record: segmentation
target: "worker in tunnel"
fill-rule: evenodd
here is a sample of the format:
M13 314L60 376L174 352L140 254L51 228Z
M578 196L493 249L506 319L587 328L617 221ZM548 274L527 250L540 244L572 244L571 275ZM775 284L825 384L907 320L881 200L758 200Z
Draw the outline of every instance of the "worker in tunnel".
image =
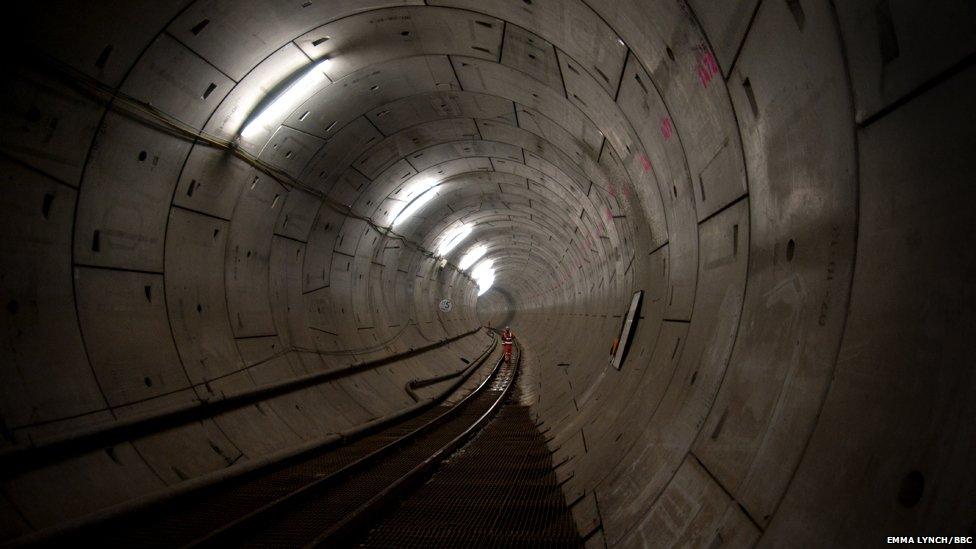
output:
M510 363L511 361L512 348L515 338L514 334L509 326L506 326L501 335L502 339L504 354L504 360Z

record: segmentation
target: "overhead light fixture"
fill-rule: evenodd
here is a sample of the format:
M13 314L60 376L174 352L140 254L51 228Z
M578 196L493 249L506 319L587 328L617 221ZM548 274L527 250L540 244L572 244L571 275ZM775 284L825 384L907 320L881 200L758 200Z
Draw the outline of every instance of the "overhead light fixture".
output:
M397 198L406 202L426 192L439 184L438 180L432 177L421 177L411 181L407 184L403 186L397 194Z
M493 285L495 272L493 267L494 259L485 259L478 264L474 269L471 276L479 286L478 296L483 295Z
M329 57L314 64L303 75L290 85L272 101L256 116L247 123L241 132L241 136L245 138L251 137L263 129L270 129L270 124L290 112L302 102L308 99L310 92L327 79L324 71L330 62Z
M487 292L491 288L493 284L494 278L494 273L493 271L488 275L487 275L478 281L479 286L479 290L477 295L480 296Z
M483 256L487 253L487 247L482 244L471 247L461 259L458 266L462 271L471 266Z
M478 280L483 276L490 271L493 272L493 267L494 259L486 259L478 264L476 268L472 271L471 275L473 279Z
M400 212L396 214L391 224L392 227L395 228L411 217L425 205L438 195L435 187L428 189L422 194L412 201L407 204Z
M441 240L437 253L437 255L444 256L452 250L471 233L473 227L470 225L462 224L447 232Z

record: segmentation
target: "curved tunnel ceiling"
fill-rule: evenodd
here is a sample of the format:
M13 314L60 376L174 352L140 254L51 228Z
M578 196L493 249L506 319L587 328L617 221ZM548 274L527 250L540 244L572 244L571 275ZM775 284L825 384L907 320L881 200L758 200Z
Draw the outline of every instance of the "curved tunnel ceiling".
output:
M37 446L236 394L407 353L401 360L291 395L273 417L242 410L193 425L7 475L0 506L6 539L40 531L213 474L236 460L252 460L407 409L403 381L457 367L457 356L476 356L486 342L469 333L485 323L514 325L530 360L521 384L538 422L550 424L554 464L582 536L611 545L726 542L743 545L871 544L902 532L972 535L976 491L972 371L973 296L970 209L972 170L961 161L973 147L975 13L961 0L936 7L890 3L754 0L740 3L565 0L250 2L201 0L76 6L65 3L25 14L25 58L13 64L4 92L3 298L7 305L3 373L3 455L26 455ZM607 366L606 352L637 289L646 292L634 339L620 371ZM495 269L494 288L482 296L460 257L482 244ZM436 251L448 233L464 224L472 231L442 259ZM422 207L391 224L423 191L434 193ZM260 114L288 94L293 103L274 116ZM70 498L51 488L66 477ZM453 311L437 311L443 298L453 299Z

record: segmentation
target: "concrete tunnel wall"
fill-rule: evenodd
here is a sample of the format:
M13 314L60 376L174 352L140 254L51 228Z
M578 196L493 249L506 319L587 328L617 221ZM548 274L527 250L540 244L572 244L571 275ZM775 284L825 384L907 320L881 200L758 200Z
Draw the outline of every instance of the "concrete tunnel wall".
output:
M107 426L434 345L432 350L177 427L4 475L0 508L3 539L15 538L175 488L410 408L404 382L457 369L489 344L478 325L511 323L527 351L523 390L547 435L563 490L582 535L592 544L858 545L902 534L972 535L976 524L976 405L973 369L974 300L971 206L976 20L971 3L777 1L495 0L305 2L187 0L36 7L23 14L23 33L3 86L2 275L2 452L29 456L33 447ZM228 149L213 142L232 139L291 76L330 56L325 79L303 103ZM455 265L473 243L484 243L495 260L497 287L478 299L476 284ZM620 371L608 366L607 354L635 289L646 292L634 339ZM412 181L442 180L436 198L392 234L386 232ZM430 251L460 222L475 228L442 268ZM455 305L446 315L436 307L447 296Z

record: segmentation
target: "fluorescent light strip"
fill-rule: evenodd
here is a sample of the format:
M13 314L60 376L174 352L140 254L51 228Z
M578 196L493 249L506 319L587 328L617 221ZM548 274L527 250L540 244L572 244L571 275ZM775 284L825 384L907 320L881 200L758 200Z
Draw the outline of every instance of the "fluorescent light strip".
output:
M463 224L448 232L442 239L438 250L437 255L444 256L452 250L471 233L473 227L469 225Z
M467 269L471 266L487 253L487 247L482 244L471 247L467 252L460 260L458 266L462 271Z
M493 273L494 271L493 267L494 259L486 259L479 263L477 267L473 270L471 275L473 279L477 280L479 279L489 272Z
M420 195L437 186L440 182L436 179L431 177L422 177L424 178L417 179L404 186L398 194L397 198L404 201L409 201L415 197Z
M272 129L269 125L289 113L302 102L306 100L314 88L327 79L324 71L330 60L326 59L315 64L303 75L280 94L259 114L247 123L241 132L241 137L248 138L254 136L263 129Z
M472 272L472 277L479 286L478 296L483 295L493 285L495 272L493 267L494 259L485 259L478 264Z
M403 208L394 218L391 227L396 228L418 211L431 200L437 196L436 186L427 190Z
M494 281L494 273L492 270L491 274L484 277L478 281L479 286L479 290L477 295L480 296L487 292L492 286Z

